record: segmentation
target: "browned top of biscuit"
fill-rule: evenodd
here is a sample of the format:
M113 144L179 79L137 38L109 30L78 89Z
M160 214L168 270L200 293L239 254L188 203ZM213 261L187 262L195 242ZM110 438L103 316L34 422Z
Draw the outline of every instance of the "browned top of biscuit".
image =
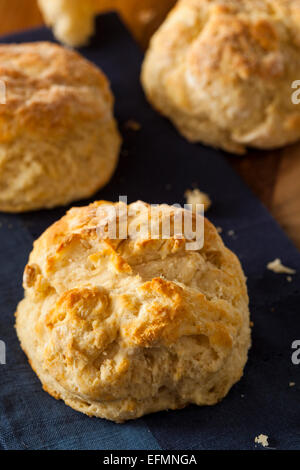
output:
M0 79L6 84L6 105L0 105L0 142L7 142L19 136L24 131L37 135L41 138L53 138L57 135L66 134L70 128L80 124L81 119L85 121L104 118L107 110L112 105L112 97L107 79L98 68L74 51L48 42L0 45ZM99 101L99 91L102 95Z
M150 101L164 114L171 118L179 129L191 141L202 141L237 153L244 152L246 145L261 148L275 148L296 141L300 136L300 109L292 101L292 83L299 79L300 67L299 53L300 43L300 0L180 0L159 30L154 35L147 53L142 76L144 86Z

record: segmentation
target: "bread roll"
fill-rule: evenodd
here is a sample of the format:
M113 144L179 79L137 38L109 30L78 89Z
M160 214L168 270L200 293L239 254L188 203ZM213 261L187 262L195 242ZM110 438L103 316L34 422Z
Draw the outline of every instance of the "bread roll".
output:
M18 212L63 205L92 195L109 181L117 164L120 145L120 137L113 114L113 98L107 78L99 69L75 52L51 43L41 42L37 43L0 45L0 77L6 88L6 103L0 106L0 150L1 154L0 187L0 211Z
M181 408L191 403L199 405L213 405L222 399L243 374L250 342L248 298L245 277L237 257L225 247L215 228L208 220L204 219L204 246L198 249L187 250L188 238L178 238L174 233L173 222L181 210L163 204L153 216L147 204L139 202L129 205L96 202L88 207L73 208L60 220L53 225L36 241L24 273L25 296L17 308L17 333L31 365L39 377L45 390L71 407L86 414L120 422L160 410ZM149 220L159 222L159 234L165 220L172 220L169 238L151 236ZM116 225L116 235L120 237L120 225L125 213L128 218L127 237L115 238L107 228L113 221ZM121 217L117 211L108 217L103 207L122 209Z
M292 83L300 78L300 1L291 0L181 0L169 15L164 23L153 37L143 65L142 80L147 97L156 109L171 120L183 136L193 142L200 142L234 153L244 153L247 147L273 149L300 140L300 107L292 102Z

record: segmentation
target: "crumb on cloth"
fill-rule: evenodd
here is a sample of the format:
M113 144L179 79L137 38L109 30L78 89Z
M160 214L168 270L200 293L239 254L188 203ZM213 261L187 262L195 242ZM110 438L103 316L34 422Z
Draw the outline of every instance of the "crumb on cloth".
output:
M268 440L268 436L263 434L258 435L260 436L255 437L255 443L261 444L264 447L268 447L269 445Z
M135 120L133 119L129 119L127 122L126 120L125 127L128 129L135 131L139 131L141 128L141 124Z
M192 209L194 212L197 211L197 204L203 204L204 206L204 211L206 211L210 208L212 203L210 198L208 194L205 193L200 191L200 190L196 188L192 190L186 190L185 194L184 195L187 202L187 204L191 204L192 205Z
M292 387L296 386L295 385L295 382L289 382L289 386Z
M274 273L278 273L295 274L296 272L295 270L288 267L284 266L279 258L278 258L273 261L268 263L267 265L267 269L274 272Z

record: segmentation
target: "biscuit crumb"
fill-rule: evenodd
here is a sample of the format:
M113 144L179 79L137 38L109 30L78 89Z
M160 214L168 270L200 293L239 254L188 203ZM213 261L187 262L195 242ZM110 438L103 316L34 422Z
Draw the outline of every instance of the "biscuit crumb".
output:
M156 13L154 9L142 9L138 14L138 19L141 23L146 24L150 23L155 17L156 15Z
M200 190L196 188L192 190L186 190L185 194L184 195L186 199L187 203L192 205L192 210L195 212L197 209L197 204L203 204L204 206L204 210L205 212L210 208L212 203L210 197L205 193L200 191Z
M295 386L295 382L290 382L289 385L290 387L294 387Z
M282 265L281 260L278 258L273 261L268 263L267 265L267 269L274 272L274 273L278 273L295 274L296 272L295 270Z
M224 230L220 227L216 227L218 233L221 234L223 231Z
M125 123L125 127L128 129L135 131L139 131L141 128L141 124L138 122L132 119L130 119Z
M268 440L268 436L263 434L258 435L260 436L255 437L255 443L261 444L264 447L268 447L269 445Z
M227 232L229 236L234 236L235 235L235 231L234 230L230 230Z
M287 280L288 282L292 282L292 277L291 276L287 276Z
M252 321L250 321L250 327L254 327L254 322Z

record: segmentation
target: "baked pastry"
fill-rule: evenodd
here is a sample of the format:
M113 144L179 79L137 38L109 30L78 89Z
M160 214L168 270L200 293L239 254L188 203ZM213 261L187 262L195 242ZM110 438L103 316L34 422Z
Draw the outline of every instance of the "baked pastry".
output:
M180 0L176 6L153 37L143 65L142 82L149 100L161 113L170 118L182 134L191 142L200 142L235 153L243 153L247 146L270 150L296 141L300 138L300 107L293 104L291 97L293 92L292 83L300 77L300 4L299 0Z
M97 0L43 0L38 0L39 6L44 16L45 20L48 25L53 27L53 32L57 39L66 44L74 47L84 45L88 42L89 37L94 33L94 26L95 8Z
M6 104L0 106L0 142L1 146L0 181L0 211L14 212L53 207L91 196L109 181L116 167L120 145L120 137L113 115L113 98L108 81L104 75L98 68L75 52L51 43L36 43L0 45L0 79L6 84Z
M148 39L153 31L163 20L167 12L174 4L176 0L87 0L38 0L38 3L45 20L48 25L53 28L53 32L58 40L70 46L75 47L86 45L94 32L95 28L95 17L101 12L113 9L116 9L123 19L133 32L137 40L146 45Z
M80 412L120 422L160 410L181 408L190 403L201 405L213 405L224 397L235 382L242 376L250 341L248 299L245 278L237 257L225 247L215 228L208 220L204 219L204 246L200 249L186 250L193 237L179 238L174 222L183 211L163 204L153 215L146 203L137 202L128 206L122 203L95 202L87 207L73 208L60 220L53 225L36 241L24 273L25 296L18 306L16 328L23 349L47 392ZM166 238L150 236L149 221L158 223L157 234L161 234L166 221L171 221L170 235ZM194 223L196 214L188 211Z

